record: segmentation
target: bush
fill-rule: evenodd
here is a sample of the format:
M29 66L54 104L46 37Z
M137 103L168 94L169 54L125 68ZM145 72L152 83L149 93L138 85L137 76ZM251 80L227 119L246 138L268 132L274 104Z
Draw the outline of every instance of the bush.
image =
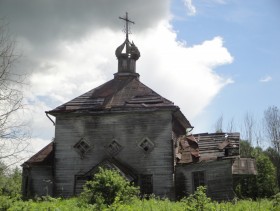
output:
M211 200L211 199L207 197L206 192L206 187L202 186L199 186L195 192L195 193L191 195L187 198L182 199L183 202L187 202L186 203L188 207L188 210L198 211L215 210L215 205Z
M94 175L93 180L86 182L83 188L84 189L80 196L82 200L90 204L105 205L110 205L116 201L126 202L139 194L139 188L135 187L123 178L117 171L99 168L99 172Z
M16 168L11 171L8 171L6 166L2 163L0 161L0 195L13 197L17 197L21 195L21 172L19 168Z
M272 199L273 207L277 207L280 208L280 193L278 193L272 197L273 201Z
M12 206L13 202L11 198L7 196L4 196L0 195L0 210L3 211L1 210L6 210Z

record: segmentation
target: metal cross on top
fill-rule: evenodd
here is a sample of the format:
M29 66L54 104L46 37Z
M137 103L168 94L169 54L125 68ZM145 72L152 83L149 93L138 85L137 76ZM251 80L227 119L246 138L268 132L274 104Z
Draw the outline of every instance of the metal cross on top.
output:
M126 38L128 41L129 27L128 23L129 25L129 23L136 24L134 22L128 19L128 14L126 11L126 15L125 18L121 17L118 18L121 19L125 21L126 23L125 28Z

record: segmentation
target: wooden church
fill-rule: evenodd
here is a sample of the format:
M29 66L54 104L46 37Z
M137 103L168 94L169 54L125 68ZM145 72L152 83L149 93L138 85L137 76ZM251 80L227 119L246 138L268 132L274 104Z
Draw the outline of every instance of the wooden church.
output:
M239 159L239 133L231 133L187 135L185 131L190 131L193 127L178 107L172 102L158 94L139 80L139 75L136 71L136 62L140 56L140 52L133 42L129 40L127 27L129 22L126 14L126 39L115 51L118 62L118 70L114 75L113 79L54 109L46 112L46 114L55 117L55 136L53 141L23 164L22 193L27 198L46 195L69 197L80 193L86 181L92 179L93 175L97 172L99 167L103 167L117 170L122 176L140 187L141 193L146 194L154 193L155 195L172 199L192 193L200 185L208 185L207 194L214 199L230 199L234 197L233 186L233 178L239 175L256 174L256 169L254 159Z

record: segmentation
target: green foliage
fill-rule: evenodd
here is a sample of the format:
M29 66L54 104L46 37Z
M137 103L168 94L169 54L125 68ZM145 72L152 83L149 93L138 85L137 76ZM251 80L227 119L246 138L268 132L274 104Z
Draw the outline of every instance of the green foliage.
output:
M38 211L42 210L51 211L77 211L96 210L94 206L88 204L84 204L80 202L78 198L64 199L58 198L56 199L52 198L53 199L48 198L47 200L42 199L38 201L28 200L30 201L23 201L19 199L15 200L11 198L7 197L2 201L0 196L0 210L17 211Z
M238 197L241 198L252 198L254 199L259 198L270 197L274 195L278 190L276 176L276 170L273 164L267 155L263 152L261 148L255 148L255 149L251 147L251 156L256 158L256 162L258 174L255 176L253 175L240 178L239 179L238 181L235 181L235 191ZM251 145L245 145L247 147Z
M134 197L126 202L115 201L112 205L108 206L104 206L101 208L94 205L89 204L81 202L80 198L60 199L62 198L51 199L49 198L45 200L43 199L36 201L33 200L25 201L18 199L11 198L7 196L0 196L0 210L17 211L38 211L42 210L51 211L91 211L95 210L118 211L144 211L148 210L155 211L185 211L200 210L207 211L211 210L220 211L245 211L249 210L254 211L280 211L279 200L279 195L277 195L272 200L264 199L256 201L248 200L243 200L232 202L223 202L221 203L210 201L203 196L202 197L200 192L197 196L199 196L204 202L203 209L199 209L203 207L196 204L200 204L203 202L196 202L187 204L186 201L187 199L180 201L174 202L167 199L161 199L153 197L148 200L146 199L141 199ZM196 205L198 209L194 209Z
M269 148L264 151L264 152L270 159L276 168L277 180L278 187L280 190L280 154L274 149L270 147Z
M0 195L0 210L3 211L1 210L6 210L12 206L13 205L13 201L10 197L6 196L4 196Z
M195 192L195 193L191 195L187 198L183 199L182 201L186 202L189 211L202 211L215 210L215 203L212 203L210 198L207 197L206 192L206 187L202 186L199 186Z
M9 172L6 166L2 163L0 163L0 195L15 197L19 196L21 192L21 172L19 168L16 168Z
M104 169L100 168L98 173L94 174L93 180L89 181L85 184L84 189L80 197L84 201L90 204L105 205L110 205L117 201L124 202L128 201L139 194L139 189L133 186L120 175L117 171Z
M280 193L277 193L277 194L273 196L273 201L272 199L273 205L273 207L279 207L280 209Z
M252 154L254 149L249 142L244 140L240 140L240 157L249 158L247 157L252 157Z
M149 199L143 198L144 199L135 198L129 201L129 203L115 203L111 206L106 209L109 211L113 210L122 211L144 211L148 210L153 211L184 211L188 210L186 204L182 202L175 202L171 201L168 199L161 199L154 197L150 197Z
M274 166L268 157L260 150L256 150L255 152L257 168L258 170L258 174L256 178L257 192L257 196L260 197L270 197L275 194L278 190L277 188L276 175L276 170Z

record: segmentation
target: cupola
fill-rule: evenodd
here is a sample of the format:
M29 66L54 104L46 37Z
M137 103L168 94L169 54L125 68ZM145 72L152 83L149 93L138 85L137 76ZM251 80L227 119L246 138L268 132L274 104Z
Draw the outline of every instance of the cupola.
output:
M128 15L126 12L126 16L125 18L119 17L123 20L126 21L125 31L126 35L126 38L124 42L116 49L115 54L118 60L118 71L115 75L115 77L122 76L132 76L139 77L139 75L136 71L136 62L139 58L140 57L140 53L138 49L134 43L129 40L128 36L129 32L128 25L130 23L135 23L128 19Z

